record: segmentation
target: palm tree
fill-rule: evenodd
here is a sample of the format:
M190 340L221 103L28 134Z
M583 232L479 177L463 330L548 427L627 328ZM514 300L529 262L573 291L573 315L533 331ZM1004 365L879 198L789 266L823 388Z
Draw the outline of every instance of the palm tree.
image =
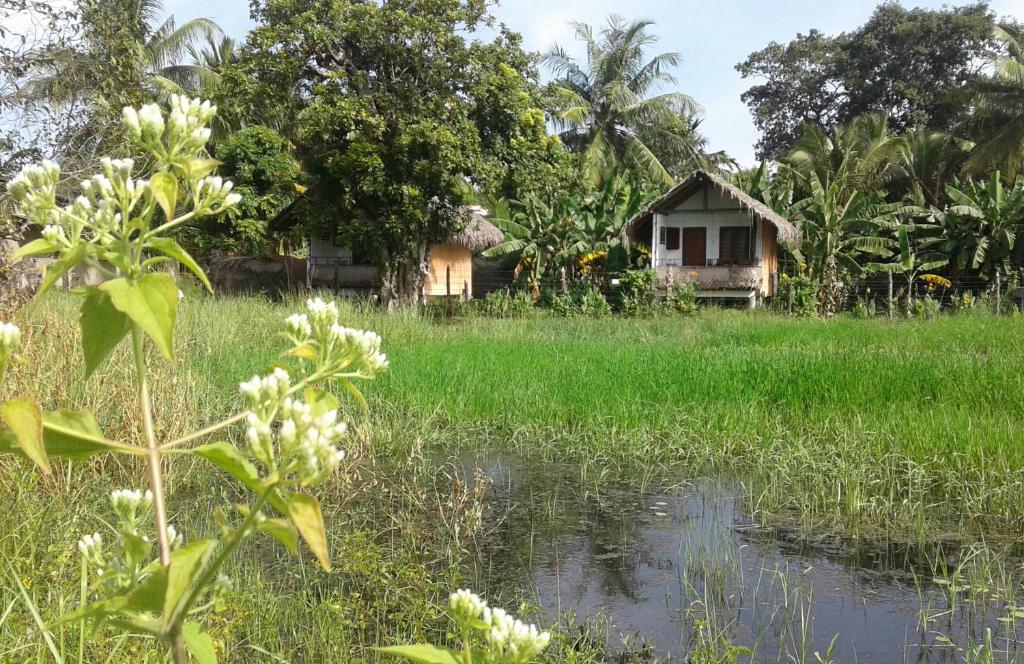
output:
M1004 23L995 28L995 37L1004 43L1005 52L995 62L995 71L993 76L978 82L977 88L975 128L981 138L966 164L968 172L978 174L994 167L1000 168L1009 180L1013 181L1021 172L1020 168L1024 158L1024 30L1020 24Z
M855 275L862 274L861 259L864 254L887 257L892 255L893 240L880 234L882 229L893 226L901 215L920 214L920 208L885 202L882 185L898 174L897 158L900 141L889 133L885 116L866 114L829 134L819 126L807 126L802 138L782 163L793 176L798 187L806 196L793 205L789 214L801 232L801 244L796 257L806 264L811 277L820 281L819 306L823 314L831 314L838 307L840 270Z
M917 205L939 206L946 184L959 171L972 146L969 142L961 140L948 133L924 128L912 130L900 138L898 149L898 161L902 171L901 176L905 197Z
M699 107L690 97L679 92L652 94L663 85L677 83L669 69L678 65L681 57L676 53L661 53L648 59L644 51L658 39L649 33L650 21L627 22L614 14L597 36L591 26L583 23L574 23L575 33L586 49L585 62L580 63L560 46L554 46L541 60L557 77L553 88L555 100L554 119L564 143L570 148L583 153L587 169L596 180L608 168L616 164L623 164L659 184L672 185L674 180L651 144L651 131L689 122ZM701 154L700 147L694 146L696 131L665 132L659 139L669 149L685 153Z
M238 48L235 40L225 34L218 37L209 33L199 45L194 42L187 43L185 50L189 56L191 62L183 64L172 64L164 68L152 78L156 86L167 93L186 94L202 97L208 97L210 91L219 84L224 70L230 65L238 62Z
M80 0L81 39L73 44L59 46L33 58L34 67L18 94L21 102L59 108L78 103L88 109L87 116L64 144L72 155L86 143L94 147L103 145L117 134L118 118L124 106L136 106L159 97L166 81L182 87L201 77L196 66L181 64L181 59L200 38L212 39L220 35L220 28L209 19L197 18L178 26L172 16L162 19L163 9L160 0Z

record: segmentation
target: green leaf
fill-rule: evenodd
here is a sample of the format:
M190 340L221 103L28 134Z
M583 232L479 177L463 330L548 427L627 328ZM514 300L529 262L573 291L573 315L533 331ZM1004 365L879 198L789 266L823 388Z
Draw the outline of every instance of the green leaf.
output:
M297 493L290 496L288 500L288 514L307 545L317 558L322 568L326 571L330 571L331 567L325 531L325 526L318 501L312 495Z
M84 261L89 250L85 244L78 244L60 256L58 259L46 266L46 273L35 298L38 298L46 292L63 276L69 271Z
M83 411L63 410L48 412L43 415L43 426L44 444L48 455L83 460L98 453L115 449L102 433L91 414Z
M201 627L196 623L192 622L186 622L182 628L182 636L185 642L186 648L199 664L217 664L217 659L212 637L208 634L202 631Z
M290 349L283 354L286 357L295 357L311 361L315 361L317 357L316 349L310 343L303 343Z
M178 291L173 278L169 274L159 273L152 273L141 276L136 282L121 277L104 283L98 287L109 294L114 307L125 314L141 328L155 343L167 359L173 359L173 331L178 303Z
M368 404L361 392L352 381L345 379L341 381L342 386L349 392L361 407L362 411L365 413L369 412Z
M214 292L206 274L191 255L172 238L162 237L157 237L147 240L147 246L167 256L176 260L184 266L198 278L210 293Z
M125 603L122 609L126 611L159 613L163 606L167 588L167 569L158 566L138 585L125 597Z
M40 238L20 247L12 256L12 263L24 258L29 257L50 255L58 251L58 247L49 241L45 239Z
M130 329L129 319L114 306L109 294L94 288L89 290L81 307L80 323L82 348L85 367L84 379L87 380L117 346Z
M177 202L177 196L178 182L176 177L169 173L165 172L158 172L151 177L149 181L149 186L151 195L164 212L167 223L173 220Z
M377 651L423 664L460 664L461 660L457 653L449 649L440 648L430 644L416 644L376 648Z
M304 392L304 397L306 401L311 407L312 415L319 416L333 410L337 410L340 404L337 398L331 393L315 388L307 388Z
M193 454L205 459L226 472L259 495L266 491L266 486L261 478L255 465L251 462L233 445L222 441L199 446L191 450ZM275 489L267 500L283 514L288 514L288 506Z
M257 530L273 537L288 549L288 551L294 555L298 555L298 534L295 528L290 522L284 519L267 519L258 523Z
M196 576L216 545L216 540L196 540L171 553L171 562L168 570L166 591L163 604L164 620L168 620L173 614L176 607L190 587Z
M197 180L211 174L222 162L215 159L207 158L191 158L186 163L186 172L190 180Z
M4 403L0 408L0 417L13 434L16 443L23 452L27 456L46 473L50 473L50 466L43 442L43 433L42 414L38 405L30 399L22 398Z

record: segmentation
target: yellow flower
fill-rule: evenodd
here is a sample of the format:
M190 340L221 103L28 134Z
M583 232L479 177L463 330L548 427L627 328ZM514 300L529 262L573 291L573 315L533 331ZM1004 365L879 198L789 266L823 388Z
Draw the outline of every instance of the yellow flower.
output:
M800 263L800 267L799 265L801 271L806 271L808 267L806 263Z
M689 274L691 280L696 280L698 275L698 271L691 271Z
M948 288L952 286L952 282L948 279L939 275L933 274L925 274L921 276L921 280L928 284L930 288L939 287Z

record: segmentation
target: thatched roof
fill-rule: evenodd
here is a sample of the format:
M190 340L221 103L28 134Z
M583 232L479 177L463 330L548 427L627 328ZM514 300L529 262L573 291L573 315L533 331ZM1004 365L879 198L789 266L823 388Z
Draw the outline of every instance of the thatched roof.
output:
M668 213L705 186L710 185L735 201L757 218L771 224L776 228L779 242L788 245L794 245L800 242L800 233L792 223L763 203L755 199L742 190L719 176L699 169L689 177L658 198L629 222L628 227L635 227L651 219L655 213Z
M453 237L450 243L467 249L474 253L480 252L495 246L504 241L504 233L489 222L479 210L472 207L462 207L461 211L466 219L465 227L462 231Z

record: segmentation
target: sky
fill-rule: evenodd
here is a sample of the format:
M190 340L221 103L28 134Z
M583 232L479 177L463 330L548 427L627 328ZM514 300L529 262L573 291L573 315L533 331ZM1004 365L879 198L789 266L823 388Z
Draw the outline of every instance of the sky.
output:
M601 26L610 14L619 14L628 19L647 19L656 22L652 30L661 40L653 47L659 52L678 52L683 60L675 72L679 89L696 99L703 108L703 129L712 150L724 150L744 165L754 165L754 145L759 137L749 112L739 97L754 81L742 79L733 67L772 41L784 42L815 27L828 35L856 28L867 20L878 1L871 0L505 0L492 11L499 20L524 36L524 45L528 50L543 51L558 42L572 54L580 55L569 21L579 21ZM248 0L164 0L165 9L179 21L201 15L216 20L228 34L241 40L251 25L248 15ZM989 4L998 15L1024 19L1024 0L994 0ZM904 1L902 5L935 8L968 3L945 0Z

